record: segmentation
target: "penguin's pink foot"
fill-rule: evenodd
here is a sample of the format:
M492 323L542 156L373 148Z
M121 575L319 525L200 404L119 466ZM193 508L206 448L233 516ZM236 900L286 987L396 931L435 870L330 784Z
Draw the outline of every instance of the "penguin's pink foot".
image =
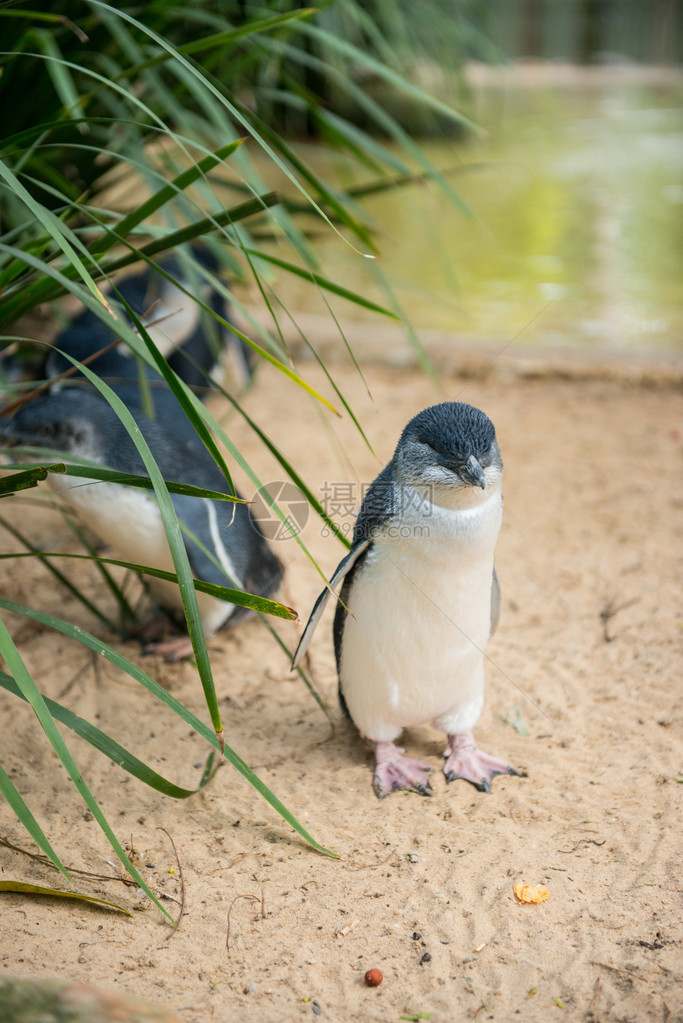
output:
M380 799L394 791L403 790L415 791L422 795L431 796L432 792L428 777L431 767L427 762L411 759L403 756L404 751L391 742L377 742L375 746L376 768L373 783L374 790Z
M158 642L149 643L143 648L143 655L155 655L162 656L166 662L175 662L192 657L194 653L192 643L189 635L180 635Z
M479 750L471 732L448 736L448 744L444 755L446 762L443 769L447 783L457 779L463 779L474 785L479 791L490 792L490 783L496 775L506 774L519 776L519 772L506 762Z

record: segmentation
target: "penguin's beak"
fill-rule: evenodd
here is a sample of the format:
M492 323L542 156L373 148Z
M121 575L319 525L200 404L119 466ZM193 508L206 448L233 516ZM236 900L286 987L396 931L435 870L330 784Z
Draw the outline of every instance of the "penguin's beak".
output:
M485 476L484 469L474 455L470 455L466 462L459 470L459 474L464 481L472 485L485 489Z

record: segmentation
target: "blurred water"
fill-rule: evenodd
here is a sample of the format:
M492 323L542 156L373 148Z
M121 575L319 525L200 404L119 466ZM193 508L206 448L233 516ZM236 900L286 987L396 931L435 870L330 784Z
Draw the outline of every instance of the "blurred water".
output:
M683 230L683 124L681 81L672 76L657 83L588 78L584 81L578 80L543 86L484 86L477 90L473 116L490 134L472 142L441 140L420 143L437 166L475 165L449 179L472 211L472 219L447 200L435 185L393 191L366 200L365 205L379 224L380 267L395 289L402 307L417 327L444 329L473 337L510 338L543 310L521 338L525 343L669 348L683 345ZM326 273L346 286L383 301L384 297L371 278L375 268L332 237L319 243ZM345 182L363 180L363 173L337 161L337 170Z

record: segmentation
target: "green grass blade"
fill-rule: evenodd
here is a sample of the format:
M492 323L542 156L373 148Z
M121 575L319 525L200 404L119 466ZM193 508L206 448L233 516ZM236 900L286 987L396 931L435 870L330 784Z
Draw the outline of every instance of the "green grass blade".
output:
M33 35L44 55L53 59L45 61L46 68L64 108L64 112L70 117L80 118L83 112L79 93L75 85L71 70L65 63L61 52L56 44L53 31L46 29L33 29ZM87 130L82 122L81 123L81 130Z
M42 696L19 654L3 622L0 619L0 651L12 676L36 715L41 726L72 781L108 839L112 848L127 871L167 917L171 918L149 887L144 879L130 861L81 775L48 709Z
M187 708L140 668L104 642L80 628L55 617L0 598L0 607L50 628L78 642L102 656L114 665L120 668L137 681L148 691L173 711L212 746L220 752L220 745L214 732ZM337 854L320 845L303 827L293 815L249 767L236 752L226 745L224 753L226 759L259 793L284 820L310 845L318 851L337 858Z
M58 569L47 560L49 556L35 546L14 526L0 515L0 524L27 549L27 554L37 557L58 582L68 590L89 611L105 625L114 632L119 631L113 621L102 612ZM11 558L13 554L1 554L0 558ZM20 556L16 552L14 556Z
M303 23L300 27L301 32L320 41L327 47L340 53L349 60L354 67L365 66L375 75L442 116L470 131L479 133L479 126L450 106L414 84L410 79L395 71L385 63L379 60L366 50L360 48L349 42L338 34L331 33L316 25Z
M54 464L49 466L38 466L15 473L8 477L0 478L0 498L10 496L17 492L37 486L39 482L45 480L50 472L64 473L67 467L62 464Z
M195 302L242 340L258 354L318 401L330 409L335 415L339 415L338 410L314 388L289 367L253 341L232 324L218 316L204 303L195 297ZM0 243L0 252L6 251L46 274L62 287L57 290L61 293L77 290L70 283L68 276L19 249ZM137 334L124 324L118 323L117 330L133 350L152 365L156 365L151 359L145 345L141 345ZM107 273L131 263L140 255L156 269L160 269L150 258L151 246L159 247L159 243L151 243L133 256L125 257L107 268ZM85 305L102 318L111 326L111 321L103 310L90 300L88 294L78 294ZM39 302L46 297L41 290ZM18 315L15 307L10 316ZM188 390L182 384L184 393ZM37 290L33 298L39 295Z
M23 826L43 852L71 884L71 878L25 802L0 763L0 792L16 815Z
M253 431L275 458L292 481L302 492L308 501L333 534L337 536L350 549L350 543L338 525L329 517L324 508L292 464L271 439L248 414L239 401L208 373L206 373L207 380L221 393L248 424ZM196 368L201 368L197 360L189 359Z
M1 880L0 885L0 892L7 892L38 896L45 896L81 900L95 905L113 909L134 919L134 912L113 902L84 893L68 891L11 880Z
M189 561L179 524L166 484L153 456L132 415L118 395L86 366L67 356L70 360L104 396L128 433L144 463L153 485L174 565L188 629L207 705L219 742L222 738L223 729L217 696Z
M22 201L33 215L41 224L47 233L56 243L66 256L74 270L81 278L90 292L101 302L104 302L101 293L87 271L83 262L76 252L74 247L67 238L67 233L74 237L52 212L35 200L13 172L0 160L0 176L5 182L12 194ZM27 254L20 252L20 258Z
M226 110L231 117L240 124L259 145L298 191L310 202L311 206L326 222L342 241L357 252L359 252L332 222L321 207L309 193L264 137L254 128L253 119L239 108L239 104L227 97L224 90L210 80L195 66L191 63L167 40L125 11L119 9L116 13L122 20L133 26L136 30L150 39L182 65L188 73L196 77L204 87ZM104 11L111 11L112 7L101 0L89 0L91 5Z
M292 21L311 16L316 13L316 8L302 8L302 9L250 22L233 29L227 30L207 36L199 40L195 40L177 47L177 53L187 56L219 47L224 47L227 43L234 42L246 36L273 31ZM143 71L173 59L174 54L170 52L164 52L142 63L127 69L121 74L122 78L136 75Z
M327 279L321 275L309 269L303 268L274 256L259 250L247 249L248 254L278 267L315 284L319 287L339 296L368 310L396 320L401 319L397 314Z
M225 431L221 423L215 418L207 407L202 404L196 396L189 392L196 408L256 488L261 491L263 498L288 530L292 532L287 517L279 507L278 503L269 496L267 492L263 490L263 483L259 478ZM298 533L293 533L293 538L323 581L327 586L327 577L315 560Z
M45 703L52 716L77 734L104 755L137 779L166 796L176 799L185 799L197 793L213 779L217 769L213 766L203 774L201 783L197 788L187 789L177 785L162 776L136 757L109 735L57 702L46 697ZM12 677L0 671L0 687L15 696L25 700L25 696Z
M299 665L295 670L328 720L332 725L332 720L330 712L310 679ZM285 655L289 664L291 664L294 658L295 651L290 649L270 623L264 617L260 616L262 622Z
M98 254L108 249L119 240L128 236L137 226L145 221L154 213L201 177L205 176L211 169L228 158L245 140L239 139L224 146L175 177L172 182L165 185L130 213L122 218L116 226L116 231L96 242L90 248L91 254Z
M312 396L317 401L329 408L335 415L339 415L337 409L292 369L246 335L233 324L221 317L204 302L194 296L195 303L223 326L239 338L260 357L272 365L285 376ZM197 420L202 421L194 412L190 412L191 405L185 397L190 390L181 382L169 367L161 355L157 351L158 359L153 356L155 368L162 374L172 388L195 428L210 451L214 455L214 459L218 460L209 444L213 445L220 458L221 457L210 434L198 425ZM138 325L139 333L145 338L144 330L137 319L133 319ZM187 294L186 288L176 282L176 286ZM150 341L147 345L148 351L152 354L150 346L154 343ZM183 396L182 402L180 398L181 392Z
M195 590L217 598L258 612L287 620L298 620L298 614L294 609L267 598L232 588L226 587L203 580L191 578ZM119 567L168 582L178 583L178 574L114 558L103 557L92 554L79 554L72 552L53 552L33 549L25 552L0 553L0 561L29 557L38 557L42 560L48 558L62 558L102 563ZM104 621L115 632L119 631L108 620ZM187 533L195 539L188 529Z
M56 470L64 473L66 476L94 481L115 483L140 489L153 490L153 486L149 478L135 474L116 471L102 466L69 464ZM197 487L187 484L167 480L166 484L170 493L233 503L248 503L243 499L232 495L206 488ZM38 451L47 451L53 449L41 449L18 447L12 450L25 452L29 454ZM0 479L0 497L5 480ZM2 466L2 468L12 469L15 465L11 464Z
M104 264L92 264L91 269L94 277L100 279L143 260L150 262L155 255L162 254L184 243L193 241L213 231L255 215L279 203L280 199L277 193L271 192L192 223L187 226L166 234L138 249L129 244L131 253ZM79 271L67 266L62 273L48 263L43 262L28 251L2 243L0 249L18 260L20 264L29 265L50 279L37 280L18 293L12 295L3 302L2 317L0 327L8 325L40 304L76 291L70 284L78 275ZM88 276L90 291L100 294Z

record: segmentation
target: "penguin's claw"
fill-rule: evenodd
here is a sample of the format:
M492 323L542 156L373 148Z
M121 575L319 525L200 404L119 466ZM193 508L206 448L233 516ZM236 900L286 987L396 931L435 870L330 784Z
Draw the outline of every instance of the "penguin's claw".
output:
M404 750L389 742L375 743L376 769L373 782L373 786L378 798L382 799L392 792L402 790L413 791L425 796L433 795L428 776L432 769L427 762L412 759L403 756Z
M448 744L444 755L446 762L443 769L447 782L459 779L466 780L475 786L479 791L489 793L492 779L496 776L504 774L519 776L519 772L503 760L479 750L470 732L448 736Z

